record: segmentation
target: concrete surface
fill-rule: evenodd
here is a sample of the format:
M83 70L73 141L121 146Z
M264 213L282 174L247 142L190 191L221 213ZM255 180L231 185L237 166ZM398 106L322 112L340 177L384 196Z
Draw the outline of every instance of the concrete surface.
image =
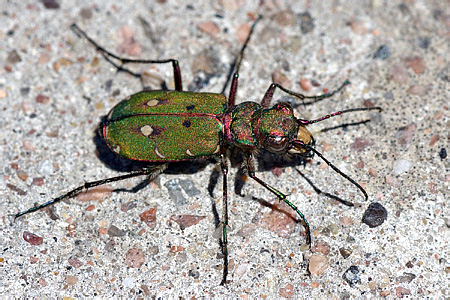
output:
M4 296L49 297L199 297L203 296L322 298L400 296L444 298L448 293L449 258L448 253L448 158L442 158L448 149L449 30L450 18L447 1L260 1L216 1L105 1L59 1L56 9L52 1L1 1L0 55L1 155L0 183L1 215L0 294ZM214 206L221 213L221 177L210 198L207 187L217 167L212 162L191 172L176 170L160 176L152 183L135 193L120 191L110 193L112 188L131 189L143 181L138 179L115 183L95 194L62 202L49 211L29 214L13 222L11 215L58 196L84 182L120 175L134 165L106 156L95 134L100 120L119 100L143 88L138 79L117 71L97 52L68 28L75 22L107 49L133 57L179 59L185 88L202 87L199 69L210 74L201 91L221 92L230 65L253 18L259 14L264 16L249 46L241 69L238 101L260 101L273 77L293 90L312 95L336 88L347 78L352 82L341 94L312 105L296 105L296 113L300 118L313 119L335 111L354 107L381 106L383 113L363 112L349 114L310 126L315 135L318 150L344 172L363 185L369 195L366 202L358 191L315 156L311 164L296 167L325 192L335 193L356 204L352 209L317 193L295 170L294 166L270 165L271 157L263 156L258 174L263 180L285 192L307 217L313 232L313 251L305 250L304 226L260 203L276 203L275 198L254 181L245 182L240 195L235 194L237 166L230 168L229 184L230 228L229 240L230 262L229 285L221 287L222 261L215 226ZM388 212L387 220L380 226L371 228L360 221L367 207L374 202L380 203ZM173 88L171 66L137 66L151 73L153 87L162 78ZM184 231L175 221L181 214L206 217L190 219ZM372 122L323 132L319 130L368 119ZM139 215L154 208L150 215L148 226ZM278 90L274 98L295 102ZM319 266L310 266L311 256L320 261ZM356 270L353 276L343 276L350 269ZM27 232L37 235L26 241ZM151 219L156 210L156 221Z

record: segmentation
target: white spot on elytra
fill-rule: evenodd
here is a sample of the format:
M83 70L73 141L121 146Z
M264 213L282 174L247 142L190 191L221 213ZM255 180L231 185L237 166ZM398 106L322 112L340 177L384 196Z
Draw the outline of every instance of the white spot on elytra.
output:
M147 102L147 106L151 107L155 106L159 104L159 100L157 99L153 99Z
M120 154L120 151L121 149L119 145L117 145L113 150L114 152Z
M157 156L164 159L167 158L159 152L158 148L154 148L156 149L154 150Z
M188 149L187 148L186 153L190 156L196 156Z
M220 145L218 144L214 152L213 151L214 154L219 153L220 149Z
M152 134L153 130L153 129L150 125L146 125L142 127L141 126L140 130L143 135L147 137Z

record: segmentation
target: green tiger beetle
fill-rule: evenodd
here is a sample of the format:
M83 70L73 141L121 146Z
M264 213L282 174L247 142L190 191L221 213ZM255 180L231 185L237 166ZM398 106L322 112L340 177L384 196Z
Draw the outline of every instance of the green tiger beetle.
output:
M380 107L350 109L336 112L314 120L296 119L291 104L280 102L269 108L276 88L300 100L309 99L316 101L331 97L350 82L346 81L339 88L329 93L317 96L306 96L283 87L277 83L271 83L260 104L248 101L235 105L238 84L239 70L244 53L256 25L261 18L260 16L252 26L248 36L236 60L228 99L222 94L189 92L183 91L181 74L178 61L174 59L158 60L146 60L122 58L102 48L74 23L71 28L78 36L85 39L111 63L116 67L133 75L140 75L122 67L128 63L157 64L171 63L173 67L175 90L144 90L127 98L116 105L109 113L100 127L101 136L112 151L122 157L132 160L154 163L149 167L123 175L86 183L59 197L40 205L16 214L15 218L36 211L65 199L71 198L93 187L138 176L148 176L150 181L164 171L170 162L188 161L200 158L216 158L221 167L223 178L223 200L222 221L219 229L222 233L221 249L224 257L223 276L221 284L227 284L228 266L228 244L227 229L228 225L227 178L228 173L227 158L227 149L234 147L239 148L243 158L243 166L250 177L292 208L301 219L306 230L306 241L309 248L311 244L311 233L309 224L302 212L288 200L286 195L257 177L255 173L255 156L262 150L266 150L276 155L287 157L297 156L306 157L317 155L331 168L358 188L367 200L368 196L365 190L356 182L337 168L315 149L315 139L305 126L345 113L372 110L382 111ZM340 200L347 205L353 205L350 201ZM339 199L338 197L326 193L326 195ZM114 59L121 62L115 64Z

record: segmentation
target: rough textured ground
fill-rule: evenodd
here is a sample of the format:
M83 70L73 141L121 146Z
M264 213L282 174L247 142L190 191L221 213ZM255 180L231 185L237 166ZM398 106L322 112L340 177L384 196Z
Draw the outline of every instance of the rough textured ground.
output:
M383 296L444 297L448 287L448 203L448 137L449 39L450 18L447 1L266 1L260 6L239 1L175 1L72 1L0 1L0 34L0 145L1 149L0 190L1 221L0 294L4 296L90 297L135 296L334 297ZM238 101L259 101L273 79L289 88L311 95L334 89L348 78L352 83L342 93L313 105L295 105L296 115L310 120L334 111L356 107L382 106L383 113L365 112L350 114L310 126L317 140L317 150L366 188L369 198L366 202L357 190L316 157L305 166L286 166L264 154L257 174L268 183L284 191L306 216L313 230L313 251L305 249L304 227L282 212L284 207L269 205L277 199L255 182L248 179L240 190L239 167L230 168L229 184L230 210L230 283L221 287L222 260L215 230L215 208L220 215L222 186L220 175L211 197L207 187L217 173L214 163L181 166L134 193L110 190L120 188L129 190L143 182L138 179L113 184L93 194L57 204L50 210L30 214L13 222L11 215L57 196L87 181L120 175L134 166L113 157L95 135L100 119L123 98L143 88L139 80L117 71L68 27L75 22L104 47L130 57L153 58L176 58L180 61L185 89L221 92L231 64L252 21L259 13L264 17L256 30L242 66ZM162 78L173 89L171 66L137 66L148 73L146 83L157 89ZM372 229L361 220L370 203L377 202L387 210L387 220ZM356 207L347 207L318 193L296 172L296 168L321 189L354 202ZM366 120L371 122L319 132L323 129ZM274 98L295 103L294 99L277 90Z

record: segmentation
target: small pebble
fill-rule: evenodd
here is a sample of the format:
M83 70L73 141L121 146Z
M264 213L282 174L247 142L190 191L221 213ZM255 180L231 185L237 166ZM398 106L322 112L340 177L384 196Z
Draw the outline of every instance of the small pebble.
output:
M244 263L239 265L238 265L235 270L234 273L236 275L239 277L240 277L246 273L249 266L249 264L248 263Z
M446 148L442 148L439 152L439 155L442 160L446 158L447 157L447 153Z
M403 296L411 295L411 291L409 289L402 287L396 287L395 290L396 296L399 298L403 298Z
M368 172L369 174L370 175L375 178L377 177L377 171L375 169L371 168L370 167Z
M291 86L291 82L287 77L280 69L276 69L272 74L272 82L277 83L284 87L289 87Z
M156 206L146 211L142 212L139 216L141 220L142 221L147 224L150 228L154 229L155 228L157 223L156 220L156 216L157 208Z
M430 82L430 84L424 85L413 85L409 87L406 91L408 93L412 95L423 96L427 95L429 91L431 91L433 86Z
M387 211L380 203L374 202L375 203L371 203L363 215L362 222L366 224L371 228L373 228L381 225L387 218Z
M345 216L340 219L340 224L344 226L349 226L353 225L353 220L349 217Z
M284 287L280 288L279 293L282 297L287 298L292 298L294 294L294 287L293 285L289 283Z
M300 28L302 33L305 34L310 32L313 31L314 27L314 20L309 12L305 12L300 14L299 13L300 21Z
M181 206L187 204L187 201L182 192L182 190L180 184L179 185L180 180L179 178L175 178L175 179L168 180L164 185L167 189L168 190L170 199L177 205L175 206Z
M415 123L412 123L408 125L400 128L399 128L395 135L396 139L397 137L397 142L401 145L409 146L412 140L417 127Z
M193 197L202 193L198 190L195 186L194 182L188 179L180 179L179 182L179 184L189 197Z
M409 171L411 169L412 165L412 164L410 161L402 159L400 159L394 162L394 170L393 170L395 175L399 175Z
M352 150L359 152L363 151L364 149L372 145L373 143L374 142L370 139L358 138L356 138L354 142L350 145Z
M251 26L247 23L243 23L245 24L240 25L238 29L236 30L236 34L238 41L242 44L245 42L250 32L251 28Z
M134 287L136 279L133 277L126 277L123 281L122 283L125 288L129 288L130 289Z
M102 185L87 190L86 192L83 192L77 195L76 198L77 201L85 202L92 201L97 201L102 200L111 195L113 188L109 185Z
M66 281L68 285L75 285L78 281L79 280L78 277L71 275L67 275L66 277Z
M24 231L23 234L23 238L24 240L32 245L39 245L43 244L43 237L41 237L30 232L26 231Z
M107 234L114 237L121 237L126 235L126 231L120 229L114 225L111 225L108 229Z
M210 36L214 37L218 34L220 30L218 26L213 22L211 21L206 21L208 22L203 22L199 24L197 26L199 30L210 35Z
M244 237L249 237L254 235L255 234L256 226L253 224L245 224L236 234L237 236Z
M313 275L318 276L322 274L329 266L328 258L326 256L322 255L311 255L309 262L309 272Z
M360 272L358 267L356 266L351 266L342 276L345 281L351 286L356 285L354 284L359 284L361 283Z
M423 61L420 57L416 56L412 56L414 57L409 57L405 59L405 60L409 67L413 69L413 71L417 74L421 74L425 72L425 65Z
M296 220L296 216L293 211L289 206L283 202L277 202L272 205L272 211L264 213L260 212L257 217L256 225L262 228L267 229L277 234L282 237L287 238L295 231Z
M37 171L43 176L49 175L53 173L53 165L51 161L49 160L44 160L40 162L37 168Z
M6 60L8 63L15 64L23 60L21 58L20 56L16 50L13 50L8 53Z
M320 253L326 256L327 255L330 253L331 249L331 248L327 242L323 241L319 241L315 247L314 245L311 249L311 252L316 253Z
M38 94L35 99L36 102L42 104L49 104L50 102L50 98L47 96L40 94Z
M429 146L432 147L438 140L439 142L440 136L438 134L436 134L432 136L430 140Z
M136 248L132 248L127 251L125 259L126 265L131 268L138 268L142 266L145 261L145 254L143 250L141 249Z
M401 84L407 82L409 77L408 73L406 69L402 64L396 63L395 65L395 63L391 65L389 73L389 77L393 79L393 81L394 81Z
M140 43L134 38L134 34L133 31L130 26L126 25L124 25L120 27L120 28L116 34L117 34L119 41L119 45L116 51L120 54L127 54L127 55L139 57L142 53L142 47Z
M296 17L292 11L290 10L284 10L274 14L272 18L279 26L290 26L294 24L295 22Z
M179 225L181 230L185 230L184 229L197 224L202 220L206 217L205 216L187 215L172 215L170 218L170 220L175 222Z
M403 275L397 277L396 280L397 281L400 283L409 283L416 278L416 275L412 273L404 272Z
M349 22L349 24L348 24L354 33L362 35L367 33L367 29L365 25L362 21L358 21L354 20L354 21Z
M311 89L311 85L308 79L301 79L300 81L300 85L303 90L306 91L310 91Z
M388 46L386 45L381 45L377 50L374 55L374 58L378 59L383 60L389 57L390 55L390 50Z
M341 248L343 247L339 248L339 251L342 256L342 257L346 259L347 258L352 254L352 250L351 249L343 248Z
M71 266L75 268L78 268L82 266L83 264L79 259L75 258L70 258L68 261Z

